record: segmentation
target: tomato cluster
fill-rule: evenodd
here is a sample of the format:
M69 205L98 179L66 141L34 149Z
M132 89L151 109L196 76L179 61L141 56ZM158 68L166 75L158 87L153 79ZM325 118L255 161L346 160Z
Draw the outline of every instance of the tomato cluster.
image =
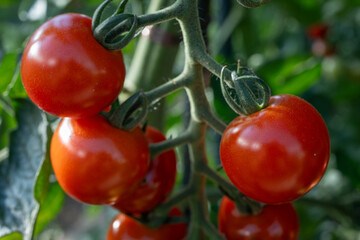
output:
M117 97L123 85L125 74L125 69L121 52L105 50L93 37L90 18L79 14L63 14L44 23L31 37L26 46L22 61L21 72L23 84L29 96L40 108L49 113L63 118L57 128L52 138L50 152L53 169L60 185L72 198L87 204L107 204L123 212L113 220L108 232L107 239L183 239L186 234L186 224L182 223L164 225L157 229L150 229L127 215L139 216L150 211L166 199L174 186L176 171L176 156L174 150L169 150L151 159L149 145L167 140L162 133L151 127L147 127L145 131L139 127L129 130L120 129L111 125L108 120L99 113L107 108ZM272 96L269 105L264 109L247 116L239 116L229 124L223 134L220 146L220 155L222 164L226 173L235 186L248 197L267 204L258 215L244 215L238 212L233 202L226 197L222 201L218 218L220 231L229 239L297 239L298 223L296 212L290 202L301 197L313 188L320 180L328 164L330 149L329 137L325 123L318 112L308 103L300 98L289 95ZM170 212L170 216L182 216L181 210L175 208ZM314 34L325 34L316 30Z
M22 59L21 72L23 85L29 96L38 107L49 113L63 118L59 124L52 138L50 149L50 156L53 169L59 183L66 193L73 198L83 203L100 205L107 204L129 214L141 214L149 211L165 200L172 189L175 182L176 168L176 156L173 149L160 154L153 159L150 159L149 143L156 143L167 140L161 132L151 127L147 127L145 132L139 127L129 130L122 130L111 125L107 119L98 114L102 111L108 111L108 107L118 96L122 88L125 76L125 68L121 51L109 51L103 47L94 39L91 27L91 18L78 14L64 14L53 18L46 22L35 31L27 43ZM161 227L157 230L146 230L146 227L123 215L119 215L123 226L129 232L128 226L135 226L135 237L137 233L136 227L151 239L167 239L173 231L178 232L179 239L183 239L186 233L186 224L177 224ZM114 236L109 233L109 239L123 239L120 232L113 230ZM176 216L181 215L180 210L174 209L170 214Z

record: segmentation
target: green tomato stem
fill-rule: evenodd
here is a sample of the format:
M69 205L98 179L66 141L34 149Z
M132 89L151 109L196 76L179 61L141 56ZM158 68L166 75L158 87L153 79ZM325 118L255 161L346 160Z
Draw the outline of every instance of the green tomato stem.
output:
M144 15L138 16L138 27L140 28L151 25L157 24L174 19L180 17L183 12L182 4L182 0L178 0L169 6L160 10L156 11L153 13L146 14Z
M175 78L171 80L170 80L164 84L146 92L145 93L149 102L154 102L164 97L177 90L182 89L186 86L191 78L190 77L186 72L183 72L183 73L179 75Z
M256 203L246 197L242 194L229 182L209 167L206 153L205 138L207 127L209 126L221 133L225 130L226 126L212 111L205 93L205 87L203 75L203 66L219 78L223 66L216 62L211 56L207 54L204 40L201 31L198 13L198 0L177 0L171 5L163 9L144 15L138 17L138 28L159 23L173 19L176 19L179 23L183 36L185 56L185 64L183 72L178 76L172 80L144 93L149 102L155 102L173 92L180 89L185 89L191 106L191 120L188 128L183 134L176 138L157 144L151 146L152 155L154 156L173 147L188 143L191 157L191 168L189 184L180 192L172 197L167 201L157 207L150 213L150 217L159 215L165 216L172 206L182 203L187 203L191 211L191 222L187 239L200 239L204 238L205 234L212 239L224 239L210 222L209 219L207 205L208 203L205 191L206 176L207 177L219 184L226 193L230 195L237 203L239 210L245 212L249 209L255 209ZM226 69L224 72L225 79L229 85L233 84L231 80L231 71Z
M171 139L158 143L150 144L151 156L152 158L155 157L163 152L174 148L181 145L186 144L192 141L194 138L193 134L189 131L187 131L175 138Z
M225 191L228 196L233 200L234 200L240 213L245 214L243 215L249 214L250 209L251 213L258 212L260 211L262 206L259 203L259 206L253 204L253 200L252 200L248 198L243 194L231 183L218 173L216 172L208 166L206 165L200 165L196 167L199 169L197 170L204 174L210 179L218 185L224 191Z

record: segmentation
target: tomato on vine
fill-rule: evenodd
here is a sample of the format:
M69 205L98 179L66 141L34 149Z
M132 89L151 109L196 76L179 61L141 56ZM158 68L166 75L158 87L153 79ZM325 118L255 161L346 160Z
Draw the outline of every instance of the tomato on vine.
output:
M230 123L223 134L220 146L220 155L224 170L236 187L247 196L257 201L270 204L278 204L292 201L302 196L309 191L319 182L325 171L328 163L330 152L330 143L327 128L324 121L315 108L299 97L288 95L271 96L269 106L262 110L248 116L239 116Z
M120 213L114 218L109 227L107 235L107 240L137 240L141 239L152 240L180 240L185 239L187 231L187 227L186 223L179 223L167 224L163 225L158 228L150 228L138 222L132 218ZM170 211L169 216L182 216L181 212L178 208L174 208Z
M108 51L97 42L92 35L91 22L91 18L80 14L64 14L55 17L47 21L36 30L28 41L23 54L21 65L21 74L24 87L29 96L36 105L48 113L61 117L68 117L79 118L94 115L100 112L113 102L117 97L123 85L125 74L125 68L122 55L120 51Z
M130 196L119 201L112 206L124 212L134 214L140 214L149 211L163 201L171 191L175 183L176 169L176 155L174 150L169 150L157 156L151 160L148 172L144 181ZM165 136L158 130L152 127L147 126L145 135L150 143L158 143L166 140Z
M110 125L106 119L102 116L98 115L90 118L78 119L65 118L61 121L52 138L50 150L51 161L55 174L60 185L68 195L79 201L89 204L109 204L113 203L119 199L129 196L142 182L147 172L150 155L149 150L148 143L141 129L137 128L130 131L121 130Z
M234 202L227 197L223 197L218 214L218 221L219 231L224 234L227 240L296 240L298 237L299 227L299 223L296 211L292 204L288 203L280 205L265 205L260 213L255 215L243 215L237 210Z

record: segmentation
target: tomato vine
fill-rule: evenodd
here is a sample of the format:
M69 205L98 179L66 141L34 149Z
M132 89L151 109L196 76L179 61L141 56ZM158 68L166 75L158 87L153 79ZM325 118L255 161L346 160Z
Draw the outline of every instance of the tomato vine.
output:
M185 89L191 105L191 117L189 127L179 136L161 143L152 145L151 150L152 156L156 155L167 150L183 144L189 144L191 159L191 175L189 184L180 192L169 199L164 203L155 208L150 214L150 218L156 219L155 216L164 216L164 213L170 210L173 206L182 202L187 201L189 205L191 213L190 226L187 239L200 239L204 233L212 239L224 239L223 237L211 223L208 218L207 201L205 193L205 182L207 177L218 184L225 193L235 200L239 210L245 213L252 212L259 212L262 205L249 199L235 188L231 183L226 180L219 174L208 166L205 150L205 133L208 126L221 133L225 130L226 126L212 111L206 96L204 83L203 72L204 67L220 78L221 72L225 76L225 80L231 85L231 72L219 64L207 53L205 43L201 31L198 13L198 1L178 0L170 6L150 14L138 17L138 28L167 20L176 19L179 23L183 36L185 56L185 63L183 71L180 75L157 87L144 93L150 103L158 100L179 89ZM100 42L107 48L122 47L120 39L120 43L117 47L115 43ZM123 34L124 30L115 33L119 35ZM102 26L108 30L111 28ZM100 32L104 33L101 28Z
M57 23L58 19L84 18L86 33L92 32L94 39L104 47L104 57L99 61L111 62L112 57L123 65L121 50L128 44L146 27L176 19L181 30L185 56L183 70L178 76L151 89L141 89L109 112L94 116L106 107L116 97L122 86L122 78L111 98L89 113L74 115L72 108L70 114L48 110L45 104L38 104L43 109L60 117L75 117L63 119L53 137L51 148L51 159L55 174L61 186L75 199L90 204L108 204L122 210L126 215L118 215L120 219L137 220L153 228L159 227L165 223L182 221L183 219L168 217L168 213L180 203L184 203L190 211L187 239L202 239L206 236L215 240L225 239L210 221L209 217L205 185L207 178L215 183L225 195L231 199L241 215L260 215L265 208L264 204L284 204L299 198L316 185L325 171L329 157L329 138L325 124L316 110L304 101L295 97L279 96L270 98L270 87L249 69L238 64L237 72L233 72L217 62L208 54L200 24L198 0L176 0L170 5L140 16L124 12L127 0L121 1L115 13L103 20L103 12L112 0L106 0L96 9L90 26L90 18L75 14L65 14L49 21ZM150 158L156 159L169 150L182 145L188 145L190 156L190 178L188 184L180 191L162 202L169 192L168 188L154 200L156 207L126 205L126 200L138 195L142 196L141 187L147 191L145 170ZM143 129L146 133L146 120L150 106L177 90L184 90L190 102L190 117L189 124L183 132L173 138L163 141L147 140L138 125L145 125ZM219 78L223 95L227 102L240 116L227 126L213 111L206 95L204 76L204 68ZM223 135L221 146L221 159L230 182L209 166L206 150L206 132L209 127ZM283 187L283 192L275 192L273 198L268 200L270 184L261 189L254 180L250 185L246 180L255 176L260 179L258 159L266 167L272 166L280 171L270 173L261 180L271 182L276 174L280 175L278 182L288 182L276 185L277 189ZM36 76L29 80L28 70L32 65L27 62L32 55L29 50L47 25L45 24L32 37L24 54L22 71L25 88L30 92L35 89L33 96L37 97L40 91L34 86ZM91 97L99 84L111 77L111 68L103 80L98 82L96 71L92 74L95 80L91 79L91 89L84 94ZM297 174L286 170L290 166L302 170L300 178L306 179L306 184L299 190L290 184L297 184ZM243 7L259 7L270 0L237 0ZM243 172L244 179L238 180L237 174L249 166L255 167L248 176ZM279 104L279 115L285 118L271 116L267 118L267 110L271 111ZM95 174L91 175L84 171L79 171L86 158L89 170ZM96 152L99 146L106 146L109 150L111 144L113 155L103 151ZM50 93L56 92L56 88L69 78L55 79L56 86ZM304 112L310 114L310 121L298 121ZM277 131L287 135L284 141L277 141ZM295 141L295 150L283 143L288 141ZM265 131L269 131L271 136L267 138L260 135ZM69 173L70 165L76 163L76 170ZM102 164L107 166L104 172L96 168ZM118 75L124 78L124 70L120 68ZM134 162L138 172L131 171L131 167ZM170 175L168 181L173 183L175 174ZM87 37L79 34L82 44ZM73 151L74 147L82 149L81 153ZM229 89L235 92L235 98L230 94ZM243 133L248 129L256 134ZM172 167L176 159L171 156ZM42 64L36 65L39 69L46 65ZM264 147L270 140L272 146ZM156 233L146 228L150 235ZM321 146L321 150L315 149L317 144ZM79 109L86 104L80 102ZM121 164L126 164L126 169L122 168ZM254 194L259 189L265 191ZM45 55L50 49L44 49ZM116 139L124 140L120 144ZM80 70L83 75L87 70ZM115 157L121 156L119 162ZM308 169L312 174L306 175ZM283 174L288 178L280 178ZM102 177L106 183L102 185ZM252 158L246 163L247 157ZM264 122L273 124L268 126ZM288 128L283 131L279 128ZM73 26L77 24L64 24ZM317 164L311 162L318 160ZM245 188L251 185L251 189Z

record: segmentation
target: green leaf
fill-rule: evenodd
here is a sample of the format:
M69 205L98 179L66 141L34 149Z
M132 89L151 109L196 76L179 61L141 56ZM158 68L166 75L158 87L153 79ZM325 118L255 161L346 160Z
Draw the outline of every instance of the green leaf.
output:
M0 93L2 93L6 90L8 85L9 85L12 80L17 64L17 54L11 53L4 55L0 65Z
M40 205L38 201L43 200L47 189L47 184L50 173L50 166L44 166L50 164L48 151L49 139L49 126L45 114L27 100L19 100L16 104L16 118L18 122L18 129L11 134L10 139L9 157L0 163L0 238L15 232L21 233L24 240L28 240L32 239L33 231ZM44 182L39 182L40 178Z
M316 60L312 57L302 56L296 56L284 59L280 59L270 62L266 63L255 72L260 75L260 77L268 83L272 90L273 95L282 94L288 94L299 95L305 91L319 80L321 76L321 64Z
M0 149L2 149L8 146L9 141L10 131L14 130L16 127L16 122L15 118L2 109L0 107L0 132L2 133L0 136Z
M19 233L14 233L10 234L0 238L0 240L21 240L23 239L21 234Z
M45 227L48 223L50 221L58 214L62 207L64 202L65 196L65 194L60 186L56 181L55 183L51 184L49 189L42 204L41 204L36 223L35 228L34 235L38 235Z
M18 63L15 71L10 84L9 84L7 89L6 91L6 95L7 95L11 98L26 98L27 96L27 94L23 86L21 78L20 63Z

